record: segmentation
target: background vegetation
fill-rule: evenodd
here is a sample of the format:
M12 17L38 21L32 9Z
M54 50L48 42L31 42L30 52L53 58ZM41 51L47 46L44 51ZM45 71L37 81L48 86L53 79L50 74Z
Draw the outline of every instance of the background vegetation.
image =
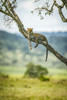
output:
M32 51L29 51L28 41L23 37L22 37L19 35L13 35L3 31L0 31L0 66L0 100L66 100L67 98L67 67L63 64L57 59L49 52L49 57L47 62L45 62L45 48L40 45L35 49L33 48ZM57 33L59 34L49 33L46 34L46 35L51 45L58 51L63 55L67 56L67 39L66 32L63 33L65 34L64 36L62 32ZM48 73L45 77L39 76L37 73L37 77L34 78L30 77L24 77L24 74L28 76L27 71L31 71L26 69L29 68L30 68L30 64L32 64L28 62L32 62L33 64L32 63L33 68L32 71L36 71L34 72L39 73L45 69L49 72ZM38 71L37 69L40 68L42 69L42 65L43 66L43 70ZM32 43L33 46L36 45ZM60 36L61 33L61 38ZM61 52L60 50L61 48ZM36 67L36 70L35 68Z
M20 68L23 64L23 67L30 62L34 63L35 64L39 64L45 67L54 67L52 66L56 67L65 68L63 67L67 68L65 67L67 66L62 63L54 56L49 52L48 58L48 62L45 62L45 52L46 48L44 48L44 47L40 45L35 49L33 48L30 52L29 47L28 40L23 37L19 36L21 35L11 34L6 33L8 32L0 31L0 46L1 44L0 49L0 65L5 66L3 65L10 66L20 66ZM45 34L48 39L48 41L55 49L56 50L62 54L62 55L66 57L67 55L67 32L50 33L45 33L43 32L41 33ZM35 44L36 43L32 43L33 47ZM61 33L61 38L60 36Z

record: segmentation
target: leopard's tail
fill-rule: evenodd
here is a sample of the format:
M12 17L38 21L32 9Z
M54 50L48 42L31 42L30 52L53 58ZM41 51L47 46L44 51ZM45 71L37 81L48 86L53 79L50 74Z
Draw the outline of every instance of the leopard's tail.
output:
M45 61L47 61L48 55L48 49L46 47L46 57Z
M47 61L48 55L48 50L46 46L46 57L45 61ZM47 43L48 45L48 40Z

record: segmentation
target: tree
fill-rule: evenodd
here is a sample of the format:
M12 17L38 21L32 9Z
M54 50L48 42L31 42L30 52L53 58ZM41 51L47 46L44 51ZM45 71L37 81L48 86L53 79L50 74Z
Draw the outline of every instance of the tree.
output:
M0 12L4 14L5 16L5 21L9 22L9 25L13 19L16 23L18 27L19 31L20 33L21 31L21 33L24 37L28 39L28 33L26 29L25 29L23 24L20 19L16 13L14 9L17 7L16 4L16 0L9 0L11 1L7 0L0 0ZM43 45L45 47L51 52L62 62L67 65L67 58L64 57L50 46L49 44L46 44L41 40L39 38L38 43ZM32 42L35 42L36 37L32 36L34 37L30 39ZM7 17L6 18L6 16L7 16ZM34 34L34 33L33 32L33 34Z
M27 69L24 76L27 77L38 78L44 75L47 75L48 74L48 70L47 69L42 67L41 65L37 65L35 66L34 64L30 63L27 65L26 64Z
M62 18L60 19L64 22L67 22L67 18L65 18L63 13L62 10L64 7L67 9L67 0L58 0L62 2L62 4L61 5L57 3L57 0L51 0L53 1L52 5L50 5L48 0L46 0L48 1L44 3L46 4L42 5L42 7L38 7L34 9L38 11L38 15L40 15L41 19L43 19L42 12L42 11L46 11L45 14L45 15L49 14L50 16L52 14L54 10L54 6L58 8L58 12L60 17ZM35 0L35 2L39 2L41 0ZM33 14L33 11L32 12Z

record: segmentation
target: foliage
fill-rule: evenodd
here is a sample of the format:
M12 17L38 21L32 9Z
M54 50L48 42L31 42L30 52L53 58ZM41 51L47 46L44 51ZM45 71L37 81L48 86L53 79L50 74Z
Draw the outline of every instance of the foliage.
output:
M45 77L42 75L41 74L38 78L39 80L44 81L50 81L50 78L46 77Z
M20 66L18 65L23 66L21 65L26 66L22 64L26 63L25 64L32 61L34 62L32 63L36 63L44 65L46 64L46 68L47 66L50 67L51 67L53 63L55 68L56 65L57 64L60 64L56 66L60 66L59 65L62 67L65 66L61 63L58 63L58 60L56 59L52 59L52 57L54 56L52 54L51 57L49 52L49 56L50 60L49 58L48 62L45 63L43 59L42 61L41 58L45 59L45 54L44 56L45 50L45 48L44 47L40 45L35 49L33 49L35 48L31 49L35 51L33 52L29 50L28 40L23 37L20 36L15 34L9 34L9 33L4 31L0 31L0 65L3 66ZM46 34L46 35L48 38L49 43L59 52L63 55L67 56L66 55L67 51L67 32L59 32L53 33L55 32L51 33L46 33L42 32L42 34ZM32 43L33 47L35 44ZM60 38L60 34L62 35ZM53 60L51 62L51 59ZM28 55L28 59L27 57ZM54 64L55 62L56 64ZM57 44L59 45L56 45ZM60 46L61 45L63 46ZM39 52L36 52L37 51ZM66 69L66 66L65 67Z
M44 68L40 65L35 65L31 63L30 62L27 66L26 65L27 69L25 73L25 76L34 78L38 77L37 78L44 75L48 74L48 72L46 68Z

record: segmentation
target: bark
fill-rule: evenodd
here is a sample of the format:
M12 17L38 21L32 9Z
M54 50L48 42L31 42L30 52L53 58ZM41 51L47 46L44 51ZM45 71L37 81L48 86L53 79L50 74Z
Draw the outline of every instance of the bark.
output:
M7 12L6 12L1 9L0 8L0 12L9 16L15 21L17 25L19 30L24 37L28 39L28 35L27 30L25 30L24 26L20 19L16 13L12 8L12 10L6 9L9 11ZM67 58L64 57L59 53L55 50L48 44L43 43L43 41L39 40L38 39L38 43L43 45L45 47L51 52L62 62L67 65ZM36 37L35 37L30 40L33 42L35 42ZM8 6L8 8L9 8L9 7ZM34 33L33 32L33 34L34 34Z
M67 65L67 58L62 56L62 55L55 50L54 51L54 47L53 49L49 44L47 45L46 45L42 43L42 45L46 46L50 52L51 52L62 62Z
M67 22L67 18L65 18L62 12L61 6L60 8L59 6L58 11L60 16L63 22Z
M63 14L62 9L63 8L65 4L63 3L62 5L58 5L56 2L56 0L54 0L54 4L58 9L58 11L62 21L65 22L67 22L67 18L65 18Z

